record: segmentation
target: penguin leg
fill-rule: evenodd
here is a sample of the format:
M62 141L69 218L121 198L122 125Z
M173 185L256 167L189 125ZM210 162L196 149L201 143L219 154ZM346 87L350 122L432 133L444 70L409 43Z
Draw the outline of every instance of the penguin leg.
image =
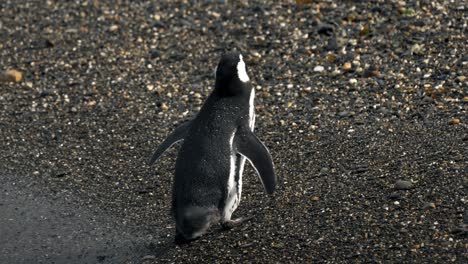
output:
M250 217L241 217L236 219L230 220L226 220L221 223L223 228L227 230L239 226L245 222L254 218L253 216L248 216Z

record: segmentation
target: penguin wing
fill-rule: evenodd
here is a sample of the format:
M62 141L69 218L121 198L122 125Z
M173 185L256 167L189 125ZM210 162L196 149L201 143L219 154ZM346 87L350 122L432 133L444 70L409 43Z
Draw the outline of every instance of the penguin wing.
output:
M183 140L185 137L188 130L190 126L191 121L187 121L176 128L159 146L155 151L149 161L149 165L151 165L169 148L176 143Z
M250 129L246 128L240 128L236 133L234 143L235 141L235 148L238 153L247 158L255 169L261 180L266 192L269 194L273 193L276 187L277 179L275 174L274 169L272 158L267 148L257 137Z

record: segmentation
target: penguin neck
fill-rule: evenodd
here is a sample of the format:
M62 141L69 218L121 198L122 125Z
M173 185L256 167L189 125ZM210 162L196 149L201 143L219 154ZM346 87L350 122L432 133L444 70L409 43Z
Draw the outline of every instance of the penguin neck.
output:
M216 80L214 92L221 97L243 96L250 96L251 90L252 88L250 83L245 83L237 80L237 81L224 82L220 80Z

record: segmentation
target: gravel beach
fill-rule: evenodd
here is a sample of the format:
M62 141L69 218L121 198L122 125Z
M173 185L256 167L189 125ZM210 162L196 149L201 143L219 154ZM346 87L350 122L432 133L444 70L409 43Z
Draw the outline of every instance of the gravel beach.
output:
M53 1L1 0L0 5L0 186L0 263L396 263L468 263L468 40L468 9L465 1L195 1ZM270 148L280 185L274 196L266 196L259 179L250 165L245 169L242 200L234 216L254 216L252 220L227 232L216 226L200 239L187 245L173 245L175 228L170 212L172 181L178 146L174 146L152 168L146 163L153 151L177 125L193 117L213 88L215 66L223 52L232 49L242 51L256 94L256 135Z

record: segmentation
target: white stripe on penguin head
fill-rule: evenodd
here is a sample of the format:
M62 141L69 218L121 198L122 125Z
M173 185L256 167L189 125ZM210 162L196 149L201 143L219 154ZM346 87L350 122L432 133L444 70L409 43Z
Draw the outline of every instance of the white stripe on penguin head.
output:
M237 71L239 80L241 80L243 82L248 82L249 80L249 78L246 71L245 63L244 63L242 55L240 53L239 57L239 61L237 65Z

